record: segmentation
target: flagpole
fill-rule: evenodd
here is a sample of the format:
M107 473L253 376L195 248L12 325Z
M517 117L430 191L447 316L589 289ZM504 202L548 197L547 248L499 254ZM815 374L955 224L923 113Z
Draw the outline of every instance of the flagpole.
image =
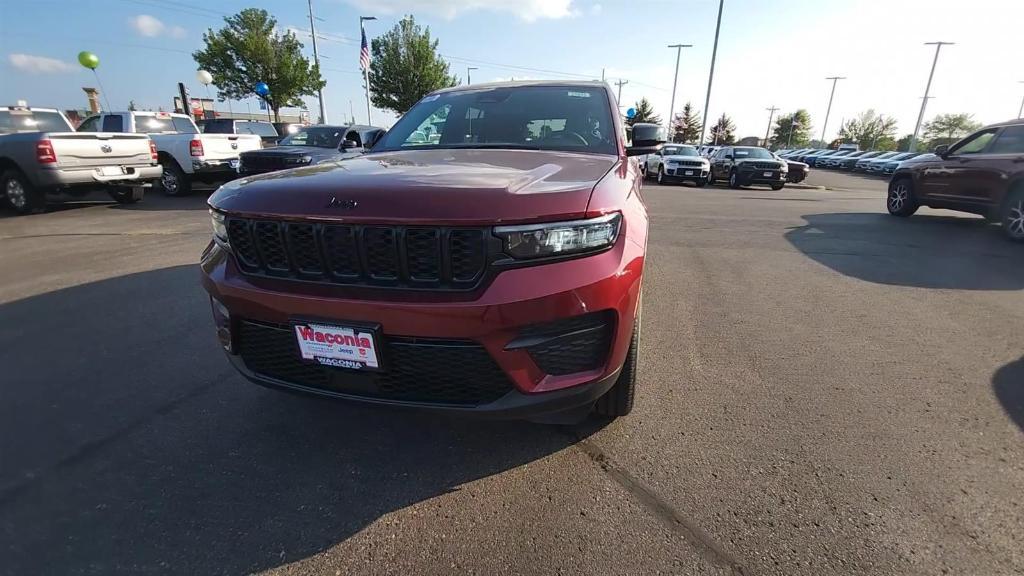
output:
M361 51L360 55L361 61L361 65L364 61L363 56L364 50L366 54L365 63L363 66L367 111L367 125L372 125L371 114L371 109L369 81L369 48L366 39L364 21L369 20L376 20L376 17L370 16L371 17L360 16L361 40Z

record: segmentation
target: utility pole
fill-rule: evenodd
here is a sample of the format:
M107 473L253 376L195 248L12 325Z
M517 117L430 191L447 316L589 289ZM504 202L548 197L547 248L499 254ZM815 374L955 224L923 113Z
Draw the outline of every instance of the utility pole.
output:
M471 82L470 77L471 79L470 73L472 70L476 70L479 68L475 67L468 67L467 65L467 80L466 84L468 85L472 83Z
M314 17L312 7L312 0L307 0L310 24L310 32L312 40L312 46L315 64L319 67L319 60L316 33L314 23L315 18ZM318 90L319 111L320 115L320 122L326 124L328 121L326 116L323 90L322 88Z
M707 123L711 93L715 63L722 15L724 4L724 0L720 0L714 42L712 57L705 103L703 114L703 119L701 129L701 134L699 143L703 144Z
M615 82L618 88L617 100L617 104L621 105L621 90L623 85L628 84L628 80L619 79L619 80Z
M928 42L924 45L935 45L936 49L934 59L926 86L926 90L912 137L909 146L908 150L912 152L916 151L916 145L919 132L924 116L926 107L929 97L930 88L933 78L940 50L943 45L952 45L956 43L950 42L939 41L937 42Z
M378 18L371 16L360 16L359 18L361 33L361 63L366 62L363 67L366 99L367 111L367 124L372 126L369 78L368 74L369 70L369 47L366 41L365 31L363 23L370 20L375 20ZM363 52L365 49L366 55L364 61Z
M775 112L780 109L773 105L769 108L766 108L766 110L770 111L770 115L767 129L766 130L766 135L764 141L764 147L768 149L769 136L774 115Z
M791 120L791 127L789 133L787 144L787 148L791 148L793 146L791 145L794 129L801 125L795 120L795 113Z
M679 44L674 45L668 45L669 48L676 48L677 52L677 56L674 76L672 93L670 103L670 109L668 117L668 124L669 132L672 132L672 127L674 108L674 103L678 78L678 73L681 51L682 48L689 48L693 45Z
M825 135L832 105L837 81L847 79L844 77L829 77L825 80L832 80L833 82L828 106L823 126L821 141L823 149L825 146Z
M602 68L602 74L601 81L604 82L605 82L605 68Z
M352 121L351 119L352 125L356 123L354 112L353 103L352 99L349 99L350 107L350 114Z

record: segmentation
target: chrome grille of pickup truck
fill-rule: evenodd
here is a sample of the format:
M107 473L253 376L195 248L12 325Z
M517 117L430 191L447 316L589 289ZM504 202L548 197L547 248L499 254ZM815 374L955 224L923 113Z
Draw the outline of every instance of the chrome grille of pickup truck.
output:
M306 223L229 217L227 223L229 241L240 269L247 274L336 284L465 290L474 288L482 277L487 263L487 230L477 228L419 227Z

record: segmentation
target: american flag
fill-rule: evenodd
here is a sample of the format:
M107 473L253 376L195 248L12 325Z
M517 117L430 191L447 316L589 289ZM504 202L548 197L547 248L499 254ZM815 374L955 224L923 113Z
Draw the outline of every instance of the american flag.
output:
M370 54L368 45L365 33L365 30L362 30L362 35L360 57L360 68L365 71L369 69L370 63Z

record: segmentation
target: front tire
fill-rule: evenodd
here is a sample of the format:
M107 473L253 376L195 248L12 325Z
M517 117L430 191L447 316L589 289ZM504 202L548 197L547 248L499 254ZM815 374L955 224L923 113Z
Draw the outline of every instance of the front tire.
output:
M1010 193L1004 205L1002 212L1001 222L1004 232L1011 240L1019 242L1024 241L1024 190L1018 190Z
M784 188L784 184L772 184L770 188L774 191L778 191L783 189Z
M908 177L901 177L890 182L886 203L888 212L892 215L900 217L908 217L915 213L918 208L918 204L914 198L912 180Z
M157 186L166 196L185 196L191 193L192 189L192 182L188 175L184 173L175 161L170 159L162 159L160 163L163 169L163 173L160 180L157 182Z
M642 295L641 295L626 358L616 382L594 405L594 413L599 416L613 418L628 415L632 410L634 403L639 357L638 350L642 319Z
M729 187L735 189L739 189L741 186L739 180L738 174L736 170L732 170L730 173L728 183L729 181Z
M19 214L26 214L39 213L45 211L46 205L45 193L35 188L21 172L15 169L11 169L0 173L0 190L3 194L6 204Z

